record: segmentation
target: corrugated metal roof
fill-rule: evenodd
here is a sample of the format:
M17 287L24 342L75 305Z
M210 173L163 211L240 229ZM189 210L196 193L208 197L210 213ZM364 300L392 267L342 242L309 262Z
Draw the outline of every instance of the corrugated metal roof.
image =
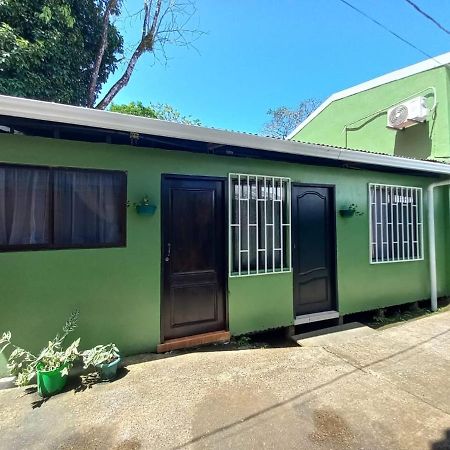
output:
M355 163L418 172L446 175L450 176L450 164L439 162L425 161L383 154L328 145L298 142L269 137L264 137L253 134L226 131L198 126L182 124L106 111L0 95L0 115L17 118L29 119L60 124L67 124L89 128L142 134L143 135L183 141L201 142L218 146L227 146L244 149L249 149L268 153L272 152L306 158L313 160L336 161L343 163Z

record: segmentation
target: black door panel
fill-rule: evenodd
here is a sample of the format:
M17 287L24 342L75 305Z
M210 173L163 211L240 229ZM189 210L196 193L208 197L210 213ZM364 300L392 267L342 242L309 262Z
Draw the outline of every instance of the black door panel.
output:
M225 329L225 273L225 226L224 182L220 180L205 179L192 177L166 177L163 181L163 262L164 279L162 309L162 324L164 340Z
M293 248L294 294L294 314L299 315L336 309L335 274L335 221L334 192L332 187L293 185L292 192L292 204L293 226L292 232Z

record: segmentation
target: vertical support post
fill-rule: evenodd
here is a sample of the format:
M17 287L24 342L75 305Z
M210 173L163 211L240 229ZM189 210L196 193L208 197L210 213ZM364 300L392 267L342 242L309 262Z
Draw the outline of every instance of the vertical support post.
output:
M238 175L238 232L239 254L238 267L239 277L241 274L241 261L242 257L241 228L241 177L242 176Z
M265 222L264 227L265 239L264 243L265 243L265 271L267 274L267 253L268 249L267 240L267 203L268 199L267 184L267 179L268 178L264 177L264 212Z
M437 286L436 263L435 234L434 211L434 186L430 185L428 188L428 222L429 244L430 277L431 299L431 310L436 312L437 308Z
M250 272L250 260L251 256L250 247L250 200L251 196L250 187L250 178L248 174L247 176L247 273L249 276Z

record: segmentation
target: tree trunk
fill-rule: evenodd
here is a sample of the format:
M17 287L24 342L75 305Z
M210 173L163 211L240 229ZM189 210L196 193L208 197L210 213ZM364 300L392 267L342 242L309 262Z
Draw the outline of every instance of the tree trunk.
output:
M91 77L91 81L88 93L87 106L93 109L95 100L96 90L98 79L100 69L103 58L108 42L108 32L110 15L111 11L116 5L117 0L110 0L105 8L105 12L103 20L102 28L102 32L99 50L97 54L93 71Z

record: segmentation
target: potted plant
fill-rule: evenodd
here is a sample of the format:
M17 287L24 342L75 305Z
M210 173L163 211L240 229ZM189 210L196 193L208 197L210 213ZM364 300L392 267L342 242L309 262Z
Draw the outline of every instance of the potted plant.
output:
M339 209L339 212L341 216L341 217L346 218L352 217L355 215L360 216L364 214L364 213L358 210L356 204L353 203L348 206L348 207Z
M47 397L60 392L64 387L66 383L68 374L75 360L80 356L78 350L80 339L75 340L65 350L63 346L66 336L77 327L79 314L76 310L71 315L63 327L63 332L61 335L57 334L37 356L26 350L11 343L11 332L4 333L0 339L0 345L4 345L0 349L0 353L10 346L14 348L8 359L7 368L10 370L11 374L16 376L16 385L21 386L25 386L29 384L36 375L38 392L43 397Z
M133 203L133 205L136 209L137 213L140 215L152 215L154 214L156 210L156 206L150 203L150 199L149 199L148 195L144 195L144 196L141 201L137 203Z
M117 369L120 362L121 361L119 351L116 345L112 343L105 345L99 345L91 349L84 351L82 355L83 357L84 367L86 370L89 366L93 366L99 373L102 380L111 380L116 377Z

